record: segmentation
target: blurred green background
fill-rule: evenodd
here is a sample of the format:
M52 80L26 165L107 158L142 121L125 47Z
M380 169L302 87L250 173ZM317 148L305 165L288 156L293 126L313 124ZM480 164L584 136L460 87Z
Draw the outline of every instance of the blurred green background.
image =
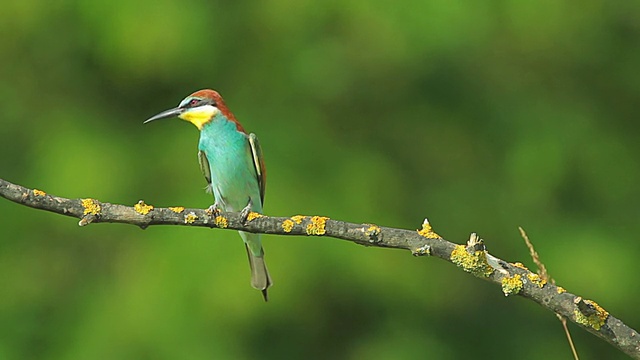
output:
M3 2L0 17L1 178L69 198L85 197L131 205L142 199L156 206L208 207L212 201L196 163L197 129L176 119L142 126L144 119L175 105L189 93L207 86L218 90L246 129L259 135L268 166L265 212L270 215L323 215L342 220L416 229L427 216L442 236L462 244L473 230L481 235L494 255L534 267L516 227L524 226L557 283L572 292L594 300L633 327L639 328L638 306L640 169L637 108L640 101L640 4L636 1L364 1L360 0L231 2L215 1L27 1ZM354 359L571 358L561 326L553 314L522 298L505 298L498 287L471 277L443 260L413 257L407 252L363 247L335 239L265 236L265 248L274 283L269 304L250 286L248 265L241 240L236 232L184 227L152 227L144 231L128 225L100 224L79 228L76 220L28 208L0 199L0 359ZM573 336L582 359L625 358L618 350L571 324Z

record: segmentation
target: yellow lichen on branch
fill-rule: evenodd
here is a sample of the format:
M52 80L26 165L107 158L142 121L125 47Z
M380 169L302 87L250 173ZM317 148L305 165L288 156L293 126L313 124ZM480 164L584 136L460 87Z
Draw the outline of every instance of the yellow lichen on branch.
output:
M521 291L523 287L523 283L522 278L520 274L515 274L514 276L510 277L507 276L501 279L502 290L505 296L516 295Z
M81 199L81 203L84 209L83 215L97 215L101 212L101 207L98 201L90 198L86 198L88 199Z
M523 263L519 262L510 263L512 264L512 265L521 269L529 271L529 270Z
M259 213L255 212L252 211L251 213L250 211L247 217L247 221L251 221L257 218L262 217L263 217L263 215Z
M168 209L174 212L180 214L178 213L182 213L185 209L185 208L180 206L178 207L168 207Z
M46 194L45 192L37 189L34 189L33 192L35 196L45 196Z
M224 228L228 227L228 219L223 216L218 215L218 216L215 217L215 225L219 228Z
M541 288L545 287L544 286L547 282L547 280L542 278L540 275L533 273L531 273L531 272L527 274L527 278L534 284Z
M283 230L287 233L291 232L294 226L294 221L290 220L291 219L287 219L283 221L282 226Z
M367 227L369 228L363 229L364 233L369 239L377 241L378 240L382 230L378 225L372 224L364 224L369 226Z
M294 215L296 216L291 216L293 217L289 218L297 224L301 224L302 222L306 217L307 216L299 215Z
M493 268L488 264L485 251L475 251L472 253L468 252L464 245L457 245L452 252L450 258L453 263L460 267L465 271L480 277L488 277L494 272Z
M191 212L189 214L185 215L184 220L185 223L187 224L191 224L195 222L198 218L198 217L195 213Z
M314 216L310 218L310 221L308 225L307 224L306 231L307 235L324 235L326 232L325 228L326 222L329 218L328 217Z
M146 215L154 209L154 206L146 204L143 200L140 200L139 202L134 205L134 210L138 213L142 215Z
M433 229L427 219L425 219L420 230L418 230L418 234L426 238L431 239L442 239L442 237L433 231Z
M609 315L609 313L595 302L591 300L582 300L593 312L592 314L588 315L583 314L579 309L574 310L576 322L585 326L591 327L596 330L600 330L600 329L605 323Z

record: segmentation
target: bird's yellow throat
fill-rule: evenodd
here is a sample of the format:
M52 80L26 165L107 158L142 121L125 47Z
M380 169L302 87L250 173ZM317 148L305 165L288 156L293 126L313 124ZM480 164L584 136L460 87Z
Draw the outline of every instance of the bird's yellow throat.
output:
M194 124L200 131L204 125L208 123L216 116L219 111L216 107L209 105L205 105L190 109L179 115L180 118L193 124Z

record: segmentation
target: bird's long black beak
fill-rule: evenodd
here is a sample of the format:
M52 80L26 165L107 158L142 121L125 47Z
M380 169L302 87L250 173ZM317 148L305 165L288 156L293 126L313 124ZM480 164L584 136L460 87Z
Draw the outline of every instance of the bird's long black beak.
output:
M170 109L162 112L144 121L144 124L156 120L168 118L180 116L179 115L185 110L179 107L175 107L177 108Z

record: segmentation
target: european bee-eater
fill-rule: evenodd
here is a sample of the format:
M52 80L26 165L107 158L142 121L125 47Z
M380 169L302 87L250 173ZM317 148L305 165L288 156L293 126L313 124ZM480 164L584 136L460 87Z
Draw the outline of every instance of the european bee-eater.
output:
M205 89L193 93L180 102L177 107L162 112L148 119L145 123L155 120L176 117L194 124L200 131L198 158L201 170L208 184L207 189L213 192L215 200L211 210L242 211L244 218L252 211L262 213L266 176L262 153L256 134L248 134L227 107L217 91ZM251 268L251 286L262 291L265 301L267 300L267 290L272 284L264 259L264 252L262 247L260 234L249 233L240 231L239 233L245 244Z

